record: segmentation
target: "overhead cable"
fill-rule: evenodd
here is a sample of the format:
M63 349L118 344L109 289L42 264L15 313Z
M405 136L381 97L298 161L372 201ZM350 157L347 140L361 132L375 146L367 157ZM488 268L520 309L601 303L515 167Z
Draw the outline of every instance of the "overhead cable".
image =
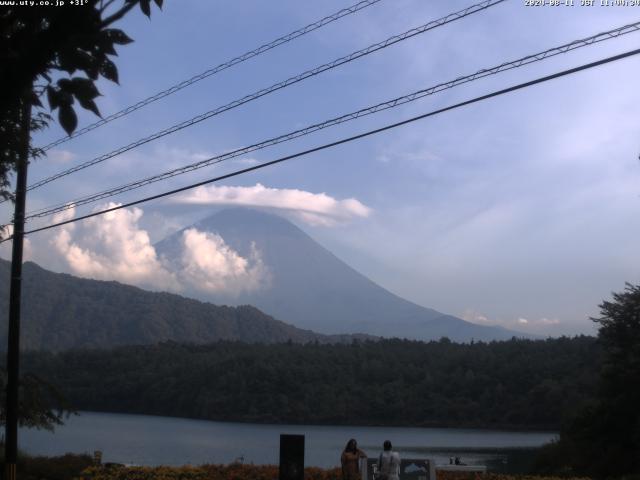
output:
M639 54L640 48L559 72L522 83L443 108L439 109L395 123L313 148L257 165L165 192L88 214L24 232L26 235L58 227L133 206L179 193L195 188L237 176L300 157L373 135L405 125L442 113L528 87L616 61ZM1 243L10 239L10 237L1 241Z
M484 10L506 0L485 0L482 2L471 6L464 9L405 32L355 52L277 83L224 105L172 126L76 166L53 175L28 186L28 190L33 190L60 178L92 166L160 138L196 124L217 115L314 76L372 53L454 21Z
M228 160L271 146L290 141L317 131L421 99L426 96L489 76L544 60L551 57L613 38L640 30L640 21L604 32L514 60L502 63L494 67L482 69L470 75L462 76L450 81L442 83L353 112L318 123L257 143L152 176L141 179L97 193L86 196L28 213L25 219L42 218L71 208L80 206L108 198L160 181Z
M125 116L137 110L190 86L202 80L284 44L333 22L341 18L359 11L381 1L382 0L364 0L324 18L260 46L254 49L181 82L106 117L74 132L68 136L62 137L40 148L46 151L104 125L112 121Z

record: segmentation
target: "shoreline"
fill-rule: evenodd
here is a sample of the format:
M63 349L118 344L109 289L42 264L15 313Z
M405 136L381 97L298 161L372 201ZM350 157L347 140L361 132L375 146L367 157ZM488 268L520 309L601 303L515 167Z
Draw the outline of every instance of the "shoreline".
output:
M445 424L441 423L411 424L356 423L339 424L335 423L291 422L263 421L251 419L240 420L230 419L214 419L199 417L171 415L120 411L77 410L76 414L81 415L81 413L122 415L172 419L234 425L258 425L262 426L297 427L303 426L318 427L335 427L340 428L357 427L380 428L404 428L450 430L466 430L480 432L520 432L524 433L559 434L560 427L555 428L551 426L545 428L529 426L497 425L486 426L463 424Z

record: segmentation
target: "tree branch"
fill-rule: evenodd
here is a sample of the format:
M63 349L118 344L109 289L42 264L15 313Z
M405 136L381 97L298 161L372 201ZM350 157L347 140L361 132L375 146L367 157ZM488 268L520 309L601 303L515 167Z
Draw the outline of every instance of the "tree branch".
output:
M101 26L104 27L108 26L118 20L124 17L132 8L136 6L138 2L136 1L127 4L119 10L112 15L108 17L101 22Z
M101 1L100 12L102 13L109 8L109 6L113 4L116 0L107 0L107 2L103 4L102 0Z

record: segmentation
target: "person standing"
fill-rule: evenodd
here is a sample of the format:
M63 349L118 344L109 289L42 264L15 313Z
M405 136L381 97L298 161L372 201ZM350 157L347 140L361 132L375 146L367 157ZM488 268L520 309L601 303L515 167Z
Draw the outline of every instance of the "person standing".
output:
M350 439L345 447L344 451L342 453L341 458L342 476L343 480L360 480L360 459L368 457L365 453L357 447L357 443L355 439Z
M401 458L397 452L392 451L392 445L390 441L386 440L383 445L383 451L380 455L378 461L378 471L377 480L399 480Z

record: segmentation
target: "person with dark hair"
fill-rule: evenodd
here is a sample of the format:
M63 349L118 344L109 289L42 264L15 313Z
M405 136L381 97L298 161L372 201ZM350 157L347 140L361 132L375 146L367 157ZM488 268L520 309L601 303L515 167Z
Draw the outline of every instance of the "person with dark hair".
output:
M365 453L357 447L357 443L355 439L350 439L347 443L343 452L342 451L341 460L342 474L343 480L360 480L360 459L368 457Z
M383 451L380 455L378 461L378 471L377 480L399 480L400 466L400 455L396 452L392 451L392 445L390 441L386 440L383 445Z

